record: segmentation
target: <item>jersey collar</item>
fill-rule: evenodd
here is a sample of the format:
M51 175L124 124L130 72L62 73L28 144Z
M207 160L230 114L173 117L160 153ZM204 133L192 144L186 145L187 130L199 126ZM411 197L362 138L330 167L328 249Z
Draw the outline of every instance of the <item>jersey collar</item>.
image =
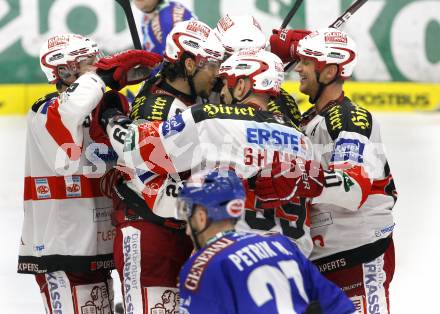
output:
M188 106L194 105L195 101L191 96L180 91L176 89L170 85L164 80L163 80L158 83L157 87L177 98L183 102Z
M326 112L330 109L336 105L341 104L343 101L345 96L343 90L342 92L338 98L334 100L329 101L329 102L319 111L316 112L321 115Z
M233 230L229 230L221 232L220 232L216 234L212 237L208 239L205 245L209 245L215 242L221 238L227 235L229 235L235 233L235 229L231 229Z

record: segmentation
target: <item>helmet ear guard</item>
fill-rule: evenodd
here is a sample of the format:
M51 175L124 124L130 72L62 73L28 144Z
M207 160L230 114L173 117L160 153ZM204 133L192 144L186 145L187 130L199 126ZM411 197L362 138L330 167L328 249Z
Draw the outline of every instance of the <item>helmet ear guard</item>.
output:
M236 85L239 79L244 77L243 75L239 76L237 76L234 74L227 75L224 71L221 75L220 73L219 76L221 79L226 79L226 84L228 88L229 89L233 89ZM223 67L219 70L221 71Z
M208 219L212 221L217 221L229 219L236 219L240 217L244 210L244 204L245 194L243 186L239 177L232 170L220 169L209 171L203 171L191 176L189 180L185 182L179 196L180 201L178 207L179 219L189 219L192 215L196 205L199 205L205 208L207 212Z

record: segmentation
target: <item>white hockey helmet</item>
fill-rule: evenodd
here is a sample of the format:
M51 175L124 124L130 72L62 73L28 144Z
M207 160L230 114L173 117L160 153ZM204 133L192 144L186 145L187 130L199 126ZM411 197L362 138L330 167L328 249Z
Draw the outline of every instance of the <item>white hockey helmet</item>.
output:
M64 66L69 71L73 73L77 72L79 68L78 63L81 61L86 59L91 56L95 56L99 54L98 44L91 39L77 34L64 34L50 37L40 49L40 65L42 70L45 74L50 84L51 83L56 83L60 78L58 67Z
M201 67L208 62L220 63L223 59L224 55L224 49L220 42L214 34L211 28L206 24L200 21L192 20L177 23L168 35L166 41L165 55L164 56L166 60L172 63L175 63L179 61L184 52L188 52L195 57L197 67Z
M252 92L268 94L272 96L278 95L280 91L280 86L283 81L284 77L283 63L279 57L272 53L262 49L252 48L244 49L234 53L226 60L222 64L219 71L219 76L227 80L228 88L234 88L239 78L249 78L252 83Z
M241 49L250 48L265 48L266 44L266 37L262 30L260 25L254 17L249 15L237 16L231 16L227 14L219 20L214 31L217 36L223 45L227 53L231 54Z
M297 49L297 52L300 56L314 60L316 69L318 73L328 64L336 64L338 67L338 74L342 79L346 79L350 77L357 62L357 51L355 42L344 32L340 30L332 28L325 28L313 32L299 41Z

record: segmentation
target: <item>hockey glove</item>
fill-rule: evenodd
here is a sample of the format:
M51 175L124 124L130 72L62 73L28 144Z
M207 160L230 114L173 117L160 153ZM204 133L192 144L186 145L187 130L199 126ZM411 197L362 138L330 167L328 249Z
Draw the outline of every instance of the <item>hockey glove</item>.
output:
M305 30L297 30L279 29L275 29L271 32L273 33L269 39L271 48L271 52L275 54L285 63L299 59L296 51L299 41L306 36L312 32Z
M289 162L277 162L270 165L258 173L255 183L255 194L262 202L261 207L265 209L278 207L289 202L296 197L306 198L316 197L320 195L323 189L324 177L322 166L317 162L298 158Z
M105 93L101 101L96 108L92 111L92 118L89 132L90 136L94 142L98 143L102 143L110 146L110 142L106 132L106 128L109 120L115 116L121 115L125 117L130 113L130 107L125 96L120 93L116 91L110 90Z
M162 60L162 56L158 54L140 50L127 50L129 51L119 53L112 56L101 58L95 65L97 68L97 74L102 78L106 85L112 89L119 90L127 85L131 85L139 83L146 79L150 73L152 69L159 65Z

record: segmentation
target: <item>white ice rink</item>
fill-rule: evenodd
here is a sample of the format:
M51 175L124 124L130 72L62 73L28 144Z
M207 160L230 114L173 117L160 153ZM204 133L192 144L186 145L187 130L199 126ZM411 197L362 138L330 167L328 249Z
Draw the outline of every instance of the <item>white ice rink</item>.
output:
M396 222L394 237L396 252L396 271L391 286L391 309L393 314L420 313L438 313L438 283L440 279L439 263L440 259L440 168L439 164L440 146L440 113L405 113L375 114L382 126L382 134L387 150L387 155L399 194L399 199L393 210ZM0 231L4 233L0 238L3 244L0 248L0 313L9 313L44 314L44 309L37 286L32 275L17 275L16 270L17 254L22 222L22 200L25 135L25 119L21 117L2 117L0 121L0 142L1 146L0 161Z

